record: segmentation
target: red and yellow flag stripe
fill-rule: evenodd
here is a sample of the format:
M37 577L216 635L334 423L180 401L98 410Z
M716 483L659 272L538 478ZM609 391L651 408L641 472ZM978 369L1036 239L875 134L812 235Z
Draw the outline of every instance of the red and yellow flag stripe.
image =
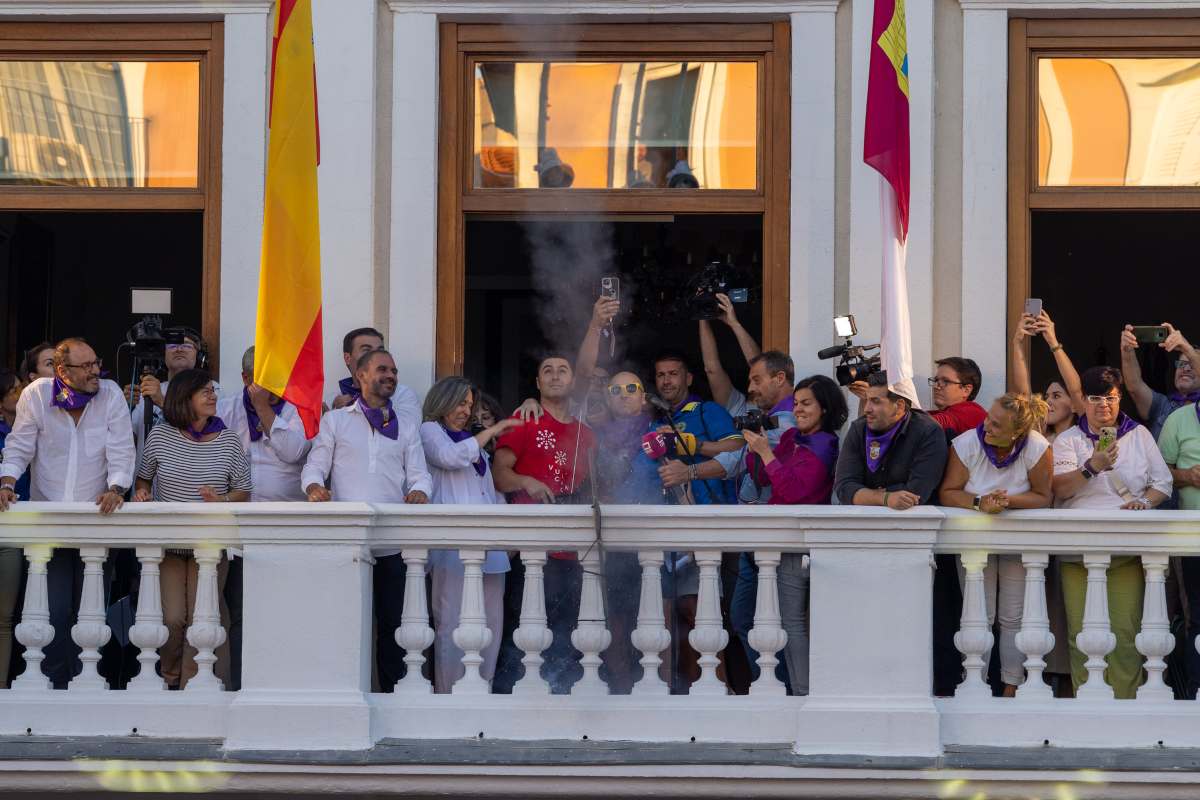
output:
M275 33L272 60L264 219L256 331L255 382L297 406L308 437L316 435L320 421L324 380L322 343L320 251L317 169L320 160L311 0L279 0L276 5Z

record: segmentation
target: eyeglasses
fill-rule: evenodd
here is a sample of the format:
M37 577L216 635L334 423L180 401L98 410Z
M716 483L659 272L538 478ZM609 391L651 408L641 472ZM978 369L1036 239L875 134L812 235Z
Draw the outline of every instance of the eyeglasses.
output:
M181 343L169 343L165 345L165 350L170 351L176 350L193 351L197 348L195 345L189 342L185 342Z
M631 383L623 385L609 385L608 390L609 394L615 397L621 396L622 391L629 395L633 395L643 391L643 387L637 383Z
M928 379L928 384L932 387L939 388L943 388L949 385L956 385L960 386L967 385L963 382L950 380L950 379L938 377L932 377Z
M71 364L63 363L64 367L81 369L88 373L94 369L98 370L102 369L103 362L101 358L81 364Z
M1187 370L1192 371L1192 366L1190 361L1186 359L1180 359L1175 362L1175 369L1183 369Z
M1085 400L1094 405L1114 405L1119 404L1121 397L1118 395L1087 395Z

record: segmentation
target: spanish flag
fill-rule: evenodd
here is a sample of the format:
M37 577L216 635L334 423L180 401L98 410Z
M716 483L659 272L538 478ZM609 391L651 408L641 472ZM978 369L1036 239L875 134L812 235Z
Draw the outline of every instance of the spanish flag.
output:
M908 398L919 408L913 376L911 333L906 273L906 251L909 226L910 174L909 73L904 0L875 0L870 51L864 138L864 162L879 172L883 256L882 267L881 359L892 391Z
M296 405L309 439L317 433L321 413L323 389L320 253L317 170L320 159L311 0L277 0L270 85L269 132L262 248L257 316L254 379L258 385Z

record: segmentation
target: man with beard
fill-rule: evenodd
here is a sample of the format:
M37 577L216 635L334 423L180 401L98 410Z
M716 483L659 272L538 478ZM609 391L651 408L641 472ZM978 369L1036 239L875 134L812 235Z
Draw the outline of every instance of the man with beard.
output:
M335 410L351 405L362 395L356 376L356 365L363 356L371 351L384 349L383 335L376 329L369 327L353 329L343 337L343 356L349 376L338 381L338 395L334 397L331 406ZM412 422L419 427L422 420L419 400L415 394L408 386L397 384L391 400L398 414L412 416Z
M1200 352L1193 347L1179 330L1169 323L1162 323L1169 333L1159 347L1173 355L1172 364L1174 371L1172 383L1175 391L1168 395L1153 390L1144 382L1137 354L1140 346L1130 325L1126 325L1121 335L1121 370L1129 393L1134 401L1137 411L1154 437L1158 439L1167 418L1176 409L1195 403L1200 397Z
M61 341L54 350L54 378L39 378L24 390L17 404L15 424L6 439L0 465L0 512L16 501L15 484L28 467L31 471L31 499L43 501L94 501L103 515L120 508L134 473L134 448L128 407L117 384L100 378L102 363L84 339L74 338ZM82 568L76 548L56 548L47 568L50 620L55 630L54 640L46 649L42 669L56 688L64 688L80 668L79 649L71 640L70 629L78 609L82 584Z
M426 504L432 489L432 478L427 468L419 432L419 422L395 411L391 399L397 388L397 369L391 355L381 348L365 352L357 362L354 376L361 393L354 403L325 415L301 475L301 484L309 502L339 501ZM404 672L403 653L393 634L402 621L405 567L398 550L375 553L376 562L373 572L374 605L376 617L376 667L381 690L390 693Z
M570 399L575 384L572 363L562 354L548 353L540 359L535 380L539 402L544 412L540 417L508 432L497 441L493 465L495 487L515 504L590 502L590 492L584 491L590 472L590 456L595 444L593 432L570 414ZM570 637L578 618L582 573L575 552L554 552L549 555L544 574L545 598L548 622L553 635L552 645L545 651L541 673L550 684L553 693L569 693L570 687L583 672L575 660L580 654L571 646Z

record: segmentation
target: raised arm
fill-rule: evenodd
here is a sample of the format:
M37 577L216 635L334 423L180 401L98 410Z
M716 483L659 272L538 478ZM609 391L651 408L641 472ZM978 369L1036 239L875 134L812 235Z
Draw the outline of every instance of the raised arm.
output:
M1034 325L1034 330L1041 334L1051 351L1064 386L1071 400L1073 411L1077 414L1083 415L1086 410L1079 373L1057 337L1054 323L1043 307L1042 313Z
M1181 331L1177 330L1171 323L1162 323L1169 331L1168 338L1159 346L1170 352L1176 352L1190 363L1194 374L1200 376L1200 352L1190 344Z
M1023 315L1014 332L1011 345L1011 368L1013 384L1013 391L1027 397L1032 395L1032 388L1028 365L1025 355L1024 348L1025 341L1028 336L1027 326L1031 321L1030 315ZM943 498L942 503L946 505L957 505L944 500L945 483L943 483Z
M1138 344L1130 325L1126 325L1121 334L1120 347L1122 373L1126 387L1134 401L1138 414L1144 419L1148 418L1153 401L1153 392L1143 379L1140 365L1137 354Z
M722 406L726 406L733 388L732 382L721 363L713 329L710 320L699 320L699 337L703 364L713 399Z
M575 372L577 377L576 386L576 395L583 396L590 387L590 380L597 364L602 331L609 324L619 311L619 301L602 296L594 303L592 316L576 357Z
M736 315L734 305L726 294L716 294L716 299L722 311L721 321L725 323L733 332L745 359L747 363L756 357L761 353L761 348L754 338L741 324Z

